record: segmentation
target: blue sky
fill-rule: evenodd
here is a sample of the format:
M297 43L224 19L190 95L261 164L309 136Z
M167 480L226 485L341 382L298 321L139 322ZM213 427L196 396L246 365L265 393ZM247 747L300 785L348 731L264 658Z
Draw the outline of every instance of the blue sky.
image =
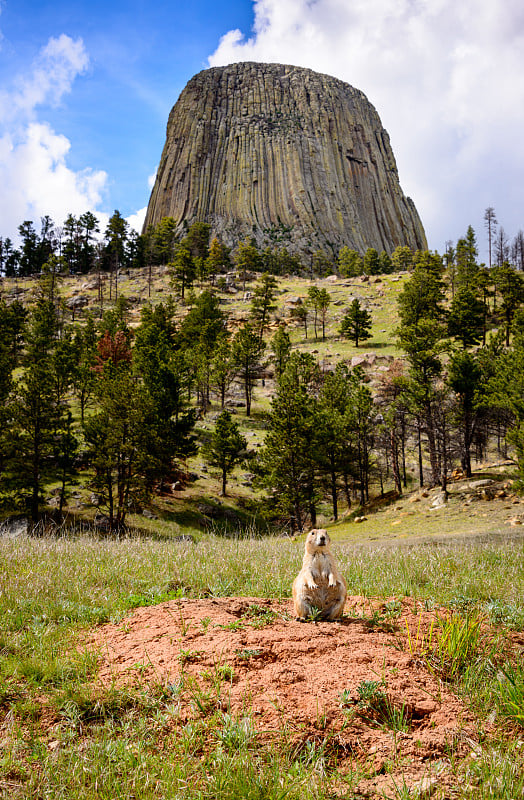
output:
M427 231L430 247L442 250L447 239L455 241L471 222L484 249L483 213L487 206L493 206L510 239L524 224L524 7L521 0L335 0L192 0L188 2L85 2L0 0L0 235L15 236L18 223L48 213L59 223L67 212L97 211L103 222L116 207L137 226L149 198L150 181L160 157L168 114L189 77L207 66L245 60L290 62L334 75L363 90L377 109L390 135L404 191L414 199Z

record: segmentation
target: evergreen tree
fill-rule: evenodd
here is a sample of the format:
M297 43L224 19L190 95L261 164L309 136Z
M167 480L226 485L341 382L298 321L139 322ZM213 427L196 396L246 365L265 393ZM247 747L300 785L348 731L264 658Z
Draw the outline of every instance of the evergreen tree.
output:
M232 354L233 360L236 365L244 387L244 393L246 405L246 415L249 417L251 413L251 409L253 390L259 370L261 366L261 360L265 347L250 323L245 323L237 332L233 340L232 347Z
M343 277L351 277L363 274L363 263L362 258L358 252L344 245L339 252L338 265L339 271Z
M271 340L271 346L273 351L273 355L272 359L275 366L275 377L277 381L279 380L284 371L291 352L291 343L290 338L283 325L279 325L279 328Z
M88 211L81 215L78 220L78 230L80 238L79 269L82 273L86 273L93 269L96 255L96 249L94 239L95 234L100 230L98 220L93 213Z
M206 270L211 279L212 284L213 283L216 275L226 271L231 265L228 247L224 246L216 237L212 239L209 249L209 252L206 261Z
M208 223L200 222L195 222L190 226L188 231L182 242L182 246L189 250L193 259L199 258L205 262L209 254L209 240L211 227Z
M379 258L379 272L382 274L390 274L393 270L393 266L391 258L385 251L381 251Z
M336 371L325 375L319 396L318 405L318 424L317 431L318 441L317 458L321 472L327 476L331 498L334 519L338 520L338 477L344 473L347 477L351 451L350 434L350 417L348 410L350 391L347 369L342 365L338 365Z
M40 268L38 241L38 237L32 221L26 220L17 228L22 242L19 264L18 274L21 276L28 276L39 272Z
M414 270L412 276L405 284L398 298L399 315L403 326L410 326L417 325L420 320L425 319L439 320L443 318L444 314L443 304L445 299L443 285L440 275L436 271L433 264L427 262L423 264L418 264Z
M462 288L457 291L452 300L447 322L448 334L461 342L464 350L479 343L482 338L485 320L485 306L470 289Z
M234 257L234 262L239 273L242 277L243 287L243 292L245 289L246 279L248 272L255 271L259 269L261 261L260 255L256 246L254 240L247 239L238 243Z
M459 407L457 411L457 416L461 434L461 462L463 471L467 478L472 476L471 465L471 448L479 415L475 408L475 397L480 387L482 376L482 370L477 358L469 352L459 352L452 355L449 365L448 374L448 383L459 399Z
M156 226L152 230L148 231L148 236L150 240L150 249L151 261L155 264L159 264L165 266L172 260L176 241L176 224L173 217L163 217Z
M277 283L273 276L266 272L261 276L254 289L253 297L251 301L251 316L254 322L255 327L258 331L259 340L262 341L265 330L268 324L271 313L276 309L275 294Z
M231 344L226 333L222 333L216 340L211 362L210 379L211 388L216 393L220 400L220 405L223 410L227 392L234 379L237 369L232 357Z
M308 514L313 526L316 519L316 494L314 480L315 460L314 455L318 424L316 402L311 390L319 371L311 356L307 354L293 353L278 384L269 415L269 427L261 456L264 485L271 489L273 502L277 511L289 521L293 531L302 531Z
M355 440L356 455L360 496L360 504L364 505L369 499L369 484L371 464L371 451L373 443L373 400L370 390L363 382L364 376L363 371L359 368L354 368L350 375L350 388L348 402L348 426Z
M85 421L85 411L92 397L95 383L95 373L94 368L96 360L97 346L97 336L93 316L88 314L84 327L77 327L73 343L76 356L76 364L73 373L73 384L75 393L80 405L80 415L82 426Z
M352 302L350 307L342 321L340 329L340 334L344 337L353 340L357 348L360 341L365 341L371 337L371 331L372 321L371 314L364 308L362 308L359 300L355 298Z
M391 256L392 267L394 271L410 271L413 267L413 251L407 246L398 246L393 252Z
M422 318L414 325L401 325L399 332L399 341L406 353L410 367L409 378L405 385L406 402L414 414L423 420L428 443L432 485L438 485L440 477L440 465L437 446L436 416L439 399L437 388L437 381L442 371L442 362L440 357L446 346L444 339L445 330L442 324L431 318Z
M476 290L479 268L477 261L478 252L475 233L472 226L468 226L466 236L457 242L455 258L456 260L456 284L458 288L468 289L472 291Z
M369 275L375 275L379 274L380 270L380 260L378 252L375 248L368 248L364 254L363 263L363 268L364 274Z
M145 307L142 312L141 324L137 330L133 358L135 373L141 377L150 402L153 414L157 440L157 461L160 469L165 473L169 472L174 459L191 455L195 449L193 431L195 416L194 410L188 407L186 399L190 382L188 365L183 349L177 349L176 336L169 307L160 304L154 308Z
M492 245L496 233L497 221L495 211L493 207L488 207L485 212L484 219L488 237L488 266L490 270L492 266Z
M20 254L18 250L14 249L10 237L0 238L0 274L2 274L6 277L13 277L17 274L18 270Z
M100 495L102 507L106 510L109 529L114 532L125 528L127 513L134 503L143 503L147 501L154 482L162 472L158 459L162 444L158 441L159 429L150 397L133 376L129 367L123 362L118 365L107 363L99 378L97 388L97 411L85 423L84 434L88 449L89 460L94 472L90 486Z
M517 309L521 306L524 301L524 278L512 267L508 263L504 262L501 266L497 266L494 271L494 280L495 286L502 299L501 308L504 317L505 327L505 336L506 346L509 346L510 334L513 318Z
M203 450L203 454L210 464L221 469L221 495L226 497L227 477L242 457L247 445L246 439L240 433L237 423L232 419L229 411L225 410L219 415L210 440Z
M325 341L325 329L327 314L329 307L331 303L331 297L326 289L322 288L319 292L316 298L318 304L318 308L320 315L322 327L322 340Z
M42 490L53 466L55 440L65 408L57 397L53 359L57 336L57 319L55 306L48 301L40 300L29 316L26 331L26 347L23 372L16 380L9 405L10 430L8 458L12 484L19 495L26 501L33 527L38 523Z
M313 309L314 313L314 324L315 338L317 338L317 328L319 305L319 295L320 291L317 286L311 286L308 288L307 305Z
M335 265L332 258L329 257L324 251L319 249L312 255L312 268L315 275L322 276L331 274L335 270Z
M194 260L189 249L182 244L175 246L175 251L173 261L171 262L172 270L173 283L183 300L185 296L185 290L192 287L195 277L196 272L195 267Z

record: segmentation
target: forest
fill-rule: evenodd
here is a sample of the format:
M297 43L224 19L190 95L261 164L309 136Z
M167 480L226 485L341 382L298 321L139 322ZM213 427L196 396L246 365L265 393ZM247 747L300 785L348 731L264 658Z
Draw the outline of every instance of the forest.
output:
M267 248L245 239L231 251L216 238L210 240L210 225L197 222L180 234L170 217L142 236L132 231L116 211L102 236L94 215L69 216L61 229L43 217L39 234L28 220L19 227L20 247L16 250L9 239L0 239L0 268L5 284L37 278L37 290L28 302L5 290L0 300L0 497L3 515L27 513L35 530L42 518L65 516L72 484L81 483L92 495L99 530L119 533L133 510L143 508L162 486L188 478L190 460L197 454L220 473L222 496L237 464L253 472L253 497L245 505L277 528L296 532L316 523L319 507L328 505L334 521L343 509L364 508L375 495L401 494L413 480L405 464L417 463L417 484L441 487L444 494L452 474L472 475L472 462L482 462L491 451L514 458L524 480L524 236L520 232L511 245L491 208L485 214L490 263L479 264L477 238L471 226L455 246L448 242L444 254L399 247L390 255L370 248L362 255L343 246L336 261L320 251L305 259L287 252L284 236L268 235ZM372 388L364 371L342 359L327 371L311 350L324 338L332 300L327 288L316 286L324 275L367 276L397 273L406 276L398 300L395 336L398 356ZM136 269L148 276L149 296L154 268L163 268L171 292L160 302L142 302L138 325L129 325L129 300L119 292L119 276ZM373 334L373 314L356 298L346 307L338 335L358 346ZM306 299L291 310L290 319L273 326L280 278L288 274L300 274L307 285ZM62 297L61 282L69 275L88 275L96 286L97 304L88 310ZM233 385L242 395L242 414L249 419L255 410L264 432L263 446L255 453L240 430L238 409L230 402ZM234 283L246 298L242 324L232 326L220 295ZM266 379L275 381L270 407L257 409L255 386ZM195 425L213 410L213 425L205 437Z

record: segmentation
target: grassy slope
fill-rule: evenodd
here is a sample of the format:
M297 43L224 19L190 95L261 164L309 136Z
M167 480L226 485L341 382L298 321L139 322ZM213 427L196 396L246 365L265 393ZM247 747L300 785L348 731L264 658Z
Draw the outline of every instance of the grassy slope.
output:
M395 332L398 324L397 298L408 276L401 274L363 280L359 278L343 279L333 276L313 281L303 278L290 277L278 279L277 308L268 337L282 320L287 324L294 348L311 353L326 367L365 353L394 357L402 354L397 350ZM390 507L366 510L367 520L359 524L352 521L357 512L345 513L333 529L335 538L353 542L382 540L409 543L424 537L498 533L508 531L508 520L518 512L506 498L472 506L459 501L453 491L449 504L442 510L429 510L430 500L422 498L418 504L414 484L416 468L414 461L407 464L411 484L405 498ZM207 523L198 509L199 503L217 503L220 490L219 475L208 469L198 454L186 467L200 477L175 495L155 499L151 508L159 519L149 521L140 515L130 516L130 523L159 537L188 533L198 536ZM308 288L313 284L328 290L332 299L327 318L325 341L315 336L312 323L308 323L308 339L289 315L295 298L306 299ZM252 418L247 419L242 409L235 409L236 419L251 448L261 447L264 435L264 415L269 409L274 387L273 381L266 379L266 386L256 386ZM371 310L373 320L372 337L358 348L337 334L345 309L355 296ZM259 494L245 481L246 465L240 465L227 484L229 497L219 502L231 511L239 508L238 521L231 527L249 527L254 521L252 514L241 508ZM141 304L150 299L146 272L132 272L119 277L118 296L131 298L129 317L131 325L139 324ZM61 280L60 291L65 300L81 294L89 299L89 308L98 313L97 289L87 288L93 281L93 276L69 276ZM218 292L231 329L235 329L247 315L249 304L240 288L235 293ZM168 272L160 268L154 271L150 300L155 303L166 299L171 291ZM90 492L83 490L81 479L70 509L74 514L91 518L95 510L89 506ZM16 286L23 291L23 298L28 301L35 295L36 281L32 279L4 280L4 291L9 292ZM513 478L511 467L489 473L478 465L475 477ZM215 409L197 425L197 435L206 436L212 428ZM319 524L331 526L329 504L320 507ZM110 307L106 282L104 308ZM253 280L246 285L246 291L252 291L254 284ZM240 387L236 387L237 398L241 399Z

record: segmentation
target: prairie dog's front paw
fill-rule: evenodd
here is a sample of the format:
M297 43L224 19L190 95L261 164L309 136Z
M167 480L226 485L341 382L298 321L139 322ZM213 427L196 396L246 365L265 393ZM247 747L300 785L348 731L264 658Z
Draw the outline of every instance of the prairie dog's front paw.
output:
M328 585L331 587L336 586L338 582L332 574L329 575Z
M309 589L317 589L318 587L316 583L315 583L313 579L310 580L306 582Z

